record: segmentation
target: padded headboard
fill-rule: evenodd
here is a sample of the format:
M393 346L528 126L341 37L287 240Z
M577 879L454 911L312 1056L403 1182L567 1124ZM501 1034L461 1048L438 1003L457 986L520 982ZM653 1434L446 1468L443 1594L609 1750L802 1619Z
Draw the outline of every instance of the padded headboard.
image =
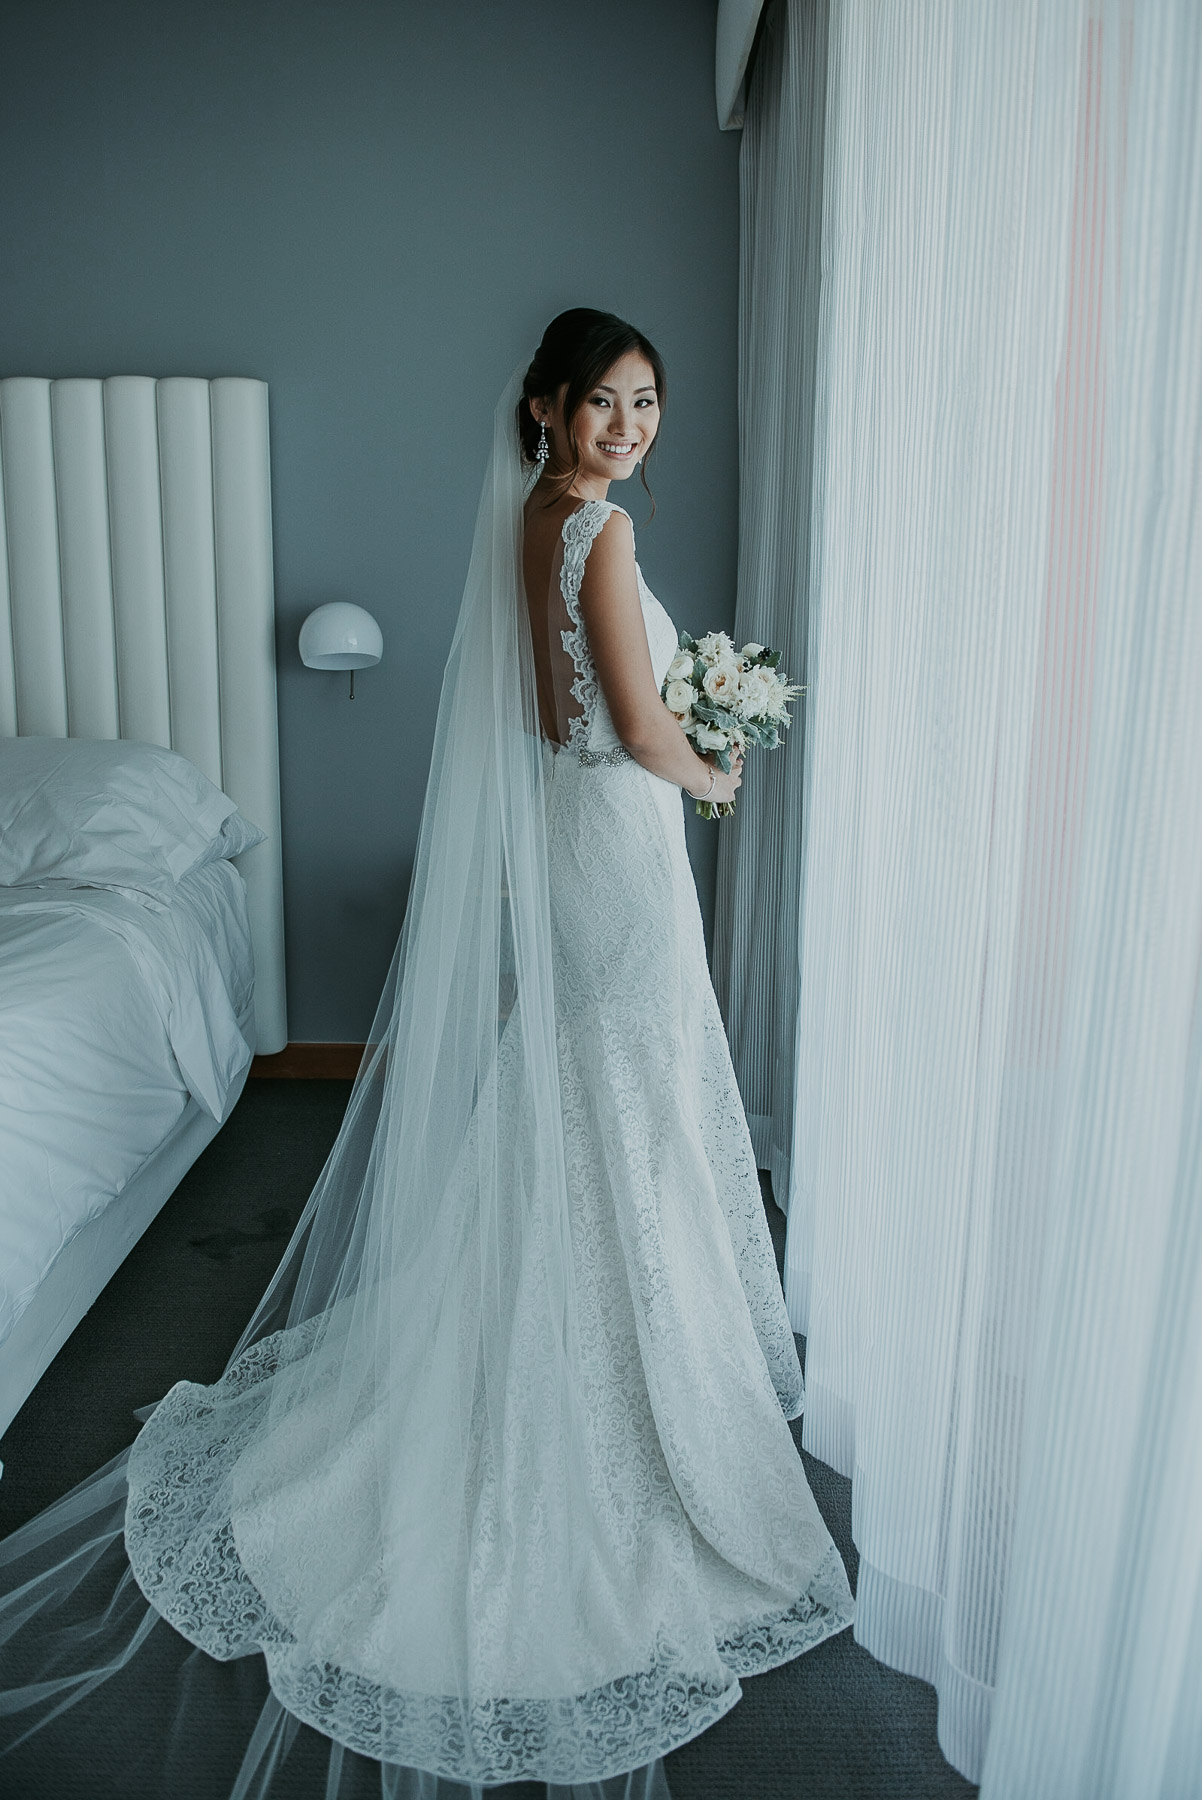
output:
M118 376L104 380L13 377L0 382L0 734L140 739L176 749L190 759L267 832L267 840L237 860L247 885L256 968L257 1051L274 1054L287 1042L267 393L266 384L252 379Z

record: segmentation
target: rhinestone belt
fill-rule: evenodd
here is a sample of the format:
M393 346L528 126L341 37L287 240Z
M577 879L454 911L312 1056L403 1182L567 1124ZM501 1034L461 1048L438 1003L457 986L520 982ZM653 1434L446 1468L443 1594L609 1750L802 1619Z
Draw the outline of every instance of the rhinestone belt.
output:
M616 765L632 759L628 750L619 745L607 750L597 751L582 749L576 752L582 765L586 767L592 767L600 765Z

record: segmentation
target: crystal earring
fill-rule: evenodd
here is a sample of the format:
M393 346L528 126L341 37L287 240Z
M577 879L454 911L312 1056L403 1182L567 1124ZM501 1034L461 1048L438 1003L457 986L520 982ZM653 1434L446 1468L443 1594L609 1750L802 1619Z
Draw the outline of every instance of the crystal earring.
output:
M540 422L540 435L536 453L536 462L542 467L546 463L549 453L546 423L545 419Z

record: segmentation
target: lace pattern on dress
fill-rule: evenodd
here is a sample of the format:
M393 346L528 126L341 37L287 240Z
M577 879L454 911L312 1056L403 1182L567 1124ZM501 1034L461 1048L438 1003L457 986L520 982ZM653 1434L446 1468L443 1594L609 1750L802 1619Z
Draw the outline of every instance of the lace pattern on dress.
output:
M596 671L580 611L580 593L587 553L615 507L609 502L588 500L565 520L562 535L564 549L560 576L561 590L572 629L560 632L563 647L571 656L575 672L570 691L582 712L569 721L567 747L577 754L583 766L614 765L631 759L629 753L621 744L598 752L588 748L590 732L600 699Z
M647 1666L585 1693L553 1699L500 1696L465 1706L457 1696L389 1688L300 1644L251 1582L241 1564L231 1523L233 1469L255 1436L257 1401L278 1369L304 1356L321 1326L317 1320L256 1342L210 1389L181 1381L164 1397L132 1451L125 1540L135 1578L146 1598L186 1639L221 1661L263 1652L275 1694L295 1716L366 1757L420 1766L460 1781L498 1782L533 1777L565 1783L602 1779L660 1755L713 1724L739 1700L739 1677L761 1672L812 1648L847 1622L845 1577L833 1544L798 1602L723 1638L708 1666L689 1668L688 1652L665 1631L654 1646Z

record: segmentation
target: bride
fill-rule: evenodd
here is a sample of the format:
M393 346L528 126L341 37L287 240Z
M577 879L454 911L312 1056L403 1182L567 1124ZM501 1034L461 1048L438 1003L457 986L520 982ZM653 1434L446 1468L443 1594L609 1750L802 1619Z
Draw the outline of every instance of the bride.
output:
M610 314L575 308L552 321L529 368L501 396L459 621L447 663L409 910L342 1128L278 1272L216 1385L179 1382L150 1412L132 1447L0 1547L0 1702L30 1767L42 1726L111 1677L117 1694L165 1631L195 1671L261 1654L269 1685L230 1793L264 1795L302 1721L322 1736L327 1800L369 1776L387 1796L448 1796L519 1780L595 1795L666 1794L659 1759L737 1703L740 1678L784 1663L850 1623L846 1574L809 1489L787 1422L803 1410L801 1372L776 1273L751 1146L709 973L684 834L682 794L730 800L741 782L699 758L658 696L677 633L637 567L631 516L608 497L653 451L666 392L662 360L641 333ZM177 1754L184 1716L177 1695L161 1728Z

